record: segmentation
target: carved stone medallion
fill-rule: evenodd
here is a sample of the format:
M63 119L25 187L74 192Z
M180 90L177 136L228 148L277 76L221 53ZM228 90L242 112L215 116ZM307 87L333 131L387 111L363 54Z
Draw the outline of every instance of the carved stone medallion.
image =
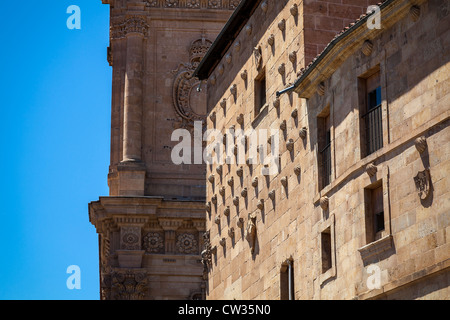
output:
M185 233L178 235L176 246L179 253L188 254L194 254L198 253L198 243L193 234Z
M156 232L149 232L144 236L143 241L143 249L150 253L160 253L163 251L164 245L164 241L163 237L160 233Z
M429 196L430 192L430 182L431 178L430 174L429 169L425 169L424 171L420 171L414 178L415 183L418 194L421 200L424 200Z
M121 230L121 248L125 250L139 250L140 248L140 229L137 227L122 227Z

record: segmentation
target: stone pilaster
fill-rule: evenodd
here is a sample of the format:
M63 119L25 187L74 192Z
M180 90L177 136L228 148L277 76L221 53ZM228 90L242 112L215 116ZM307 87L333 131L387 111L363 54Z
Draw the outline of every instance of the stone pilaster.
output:
M134 16L127 18L123 26L126 42L126 61L124 87L124 104L123 127L123 147L122 160L118 167L118 191L119 195L144 195L145 179L146 172L144 163L142 161L142 126L143 104L144 44L144 40L147 34L148 27L145 16Z

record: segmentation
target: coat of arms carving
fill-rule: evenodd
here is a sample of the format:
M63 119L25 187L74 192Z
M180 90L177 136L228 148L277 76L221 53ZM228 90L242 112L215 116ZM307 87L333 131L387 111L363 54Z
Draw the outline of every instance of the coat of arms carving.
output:
M430 174L429 169L425 169L424 171L419 171L417 175L414 178L414 180L418 194L421 200L425 200L429 195L431 190L431 178Z
M212 43L211 41L203 38L193 42L190 47L190 63L181 63L176 70L172 72L175 76L173 84L173 101L175 110L180 119L180 120L174 127L192 128L195 121L205 121L207 112L206 103L206 83L193 76L195 70L203 57L209 49Z

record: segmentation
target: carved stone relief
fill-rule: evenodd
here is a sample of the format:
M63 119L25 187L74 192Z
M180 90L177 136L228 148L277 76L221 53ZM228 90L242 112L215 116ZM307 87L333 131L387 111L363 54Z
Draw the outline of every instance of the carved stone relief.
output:
M197 254L198 252L198 241L196 240L194 235L189 233L183 233L179 235L178 234L176 246L178 253L187 254Z
M193 73L201 60L208 50L212 43L211 41L206 39L204 37L193 42L190 48L190 63L181 63L177 69L172 72L175 76L173 84L173 102L176 113L180 118L180 122L175 126L180 127L192 127L195 121L204 121L206 117L206 83L199 81L198 78L193 77Z
M255 249L256 237L256 214L254 213L250 215L249 218L247 225L245 237L249 243L251 248L251 253L253 254Z
M431 190L431 178L430 174L429 169L425 169L424 171L420 171L414 178L415 186L416 184L416 189L421 200L425 200L429 195Z
M261 46L257 46L259 47L254 48L253 52L254 56L256 69L259 70L262 66L262 51Z
M148 282L146 274L142 272L135 273L130 270L126 272L114 272L112 275L112 289L114 293L114 298L118 300L141 300L145 298L146 293L148 290Z
M121 227L121 239L120 237L121 245L121 249L128 250L140 250L140 227Z
M144 236L143 241L143 248L146 252L151 253L163 253L164 249L164 240L163 235L158 232L149 232Z

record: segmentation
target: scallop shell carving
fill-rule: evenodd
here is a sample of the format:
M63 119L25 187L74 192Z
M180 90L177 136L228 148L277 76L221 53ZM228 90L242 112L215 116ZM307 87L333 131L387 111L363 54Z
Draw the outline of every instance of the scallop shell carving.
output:
M419 6L418 6L415 5L410 8L410 15L413 21L415 22L419 19L420 15L420 13L421 11Z
M271 34L267 40L269 45L272 46L274 45L275 38L273 34Z
M317 88L317 90L318 94L322 96L325 94L325 86L324 82L320 82Z
M299 136L303 139L305 139L307 135L307 127L303 127L299 132Z
M423 153L426 149L427 147L427 142L425 137L423 136L416 138L415 142L415 146L419 153Z
M320 205L323 210L326 210L328 208L329 204L329 198L326 196L324 196L320 198Z
M377 172L378 171L377 166L374 165L374 163L369 163L366 167L366 171L370 177L373 177Z
M362 52L367 56L371 55L373 48L373 43L369 40L365 40L362 47Z

